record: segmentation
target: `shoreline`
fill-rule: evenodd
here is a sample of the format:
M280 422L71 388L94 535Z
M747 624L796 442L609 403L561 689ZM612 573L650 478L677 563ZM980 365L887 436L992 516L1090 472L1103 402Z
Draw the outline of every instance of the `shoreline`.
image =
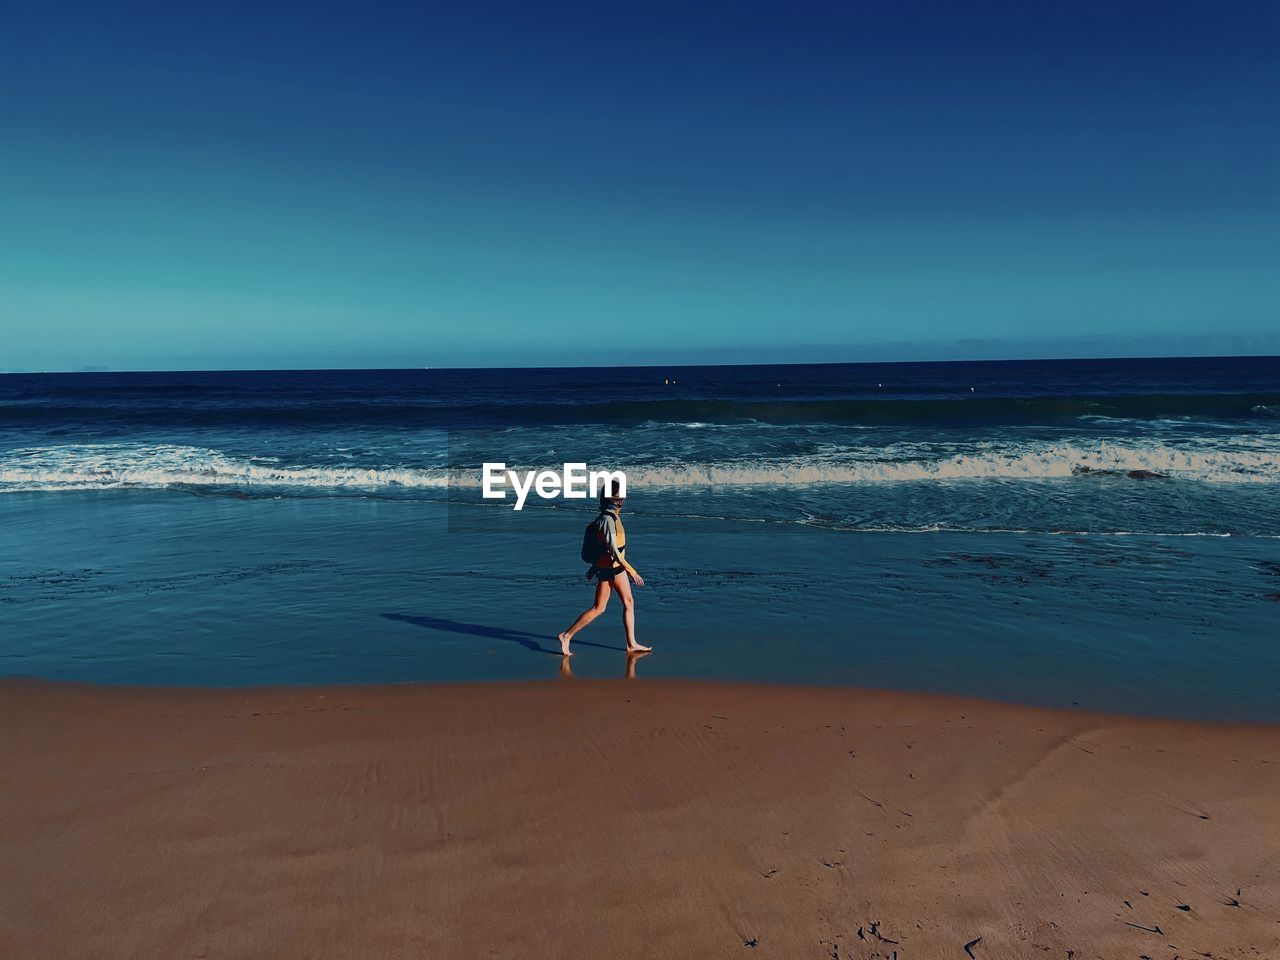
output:
M0 793L1 954L34 957L432 957L436 956L901 957L963 956L966 942L976 957L1280 956L1280 728L1265 724L1204 723L1031 707L931 694L676 680L591 680L308 687L125 687L8 678L0 682L0 743L7 758Z
M136 693L145 698L212 694L317 695L348 693L386 694L427 689L482 690L492 688L514 689L575 684L608 686L614 684L673 686L734 690L819 691L867 698L884 697L935 702L939 707L947 704L1048 714L1120 723L1128 721L1225 730L1275 730L1280 737L1280 719L1226 718L1189 713L1125 712L1069 702L1050 703L957 693L944 690L865 685L846 682L773 681L753 678L709 679L699 676L645 675L643 665L633 674L625 670L600 671L598 659L587 666L587 657L572 657L568 673L563 668L534 677L504 676L482 679L408 679L395 681L321 682L260 682L238 683L102 681L58 679L18 674L0 675L0 699L15 691L51 688L60 693ZM547 662L563 660L558 651L543 649ZM608 648L620 662L626 656L623 646ZM548 643L552 636L538 635ZM637 659L645 664L647 654Z

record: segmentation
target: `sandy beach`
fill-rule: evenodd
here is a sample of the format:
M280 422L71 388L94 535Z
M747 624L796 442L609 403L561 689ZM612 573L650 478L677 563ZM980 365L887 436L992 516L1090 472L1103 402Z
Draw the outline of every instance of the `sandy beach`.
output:
M1280 731L1272 727L1193 725L885 692L692 683L577 680L479 685L246 689L115 688L16 681L0 683L0 742L5 759L0 804L0 956L31 958L714 957L873 958L997 958L1280 957Z

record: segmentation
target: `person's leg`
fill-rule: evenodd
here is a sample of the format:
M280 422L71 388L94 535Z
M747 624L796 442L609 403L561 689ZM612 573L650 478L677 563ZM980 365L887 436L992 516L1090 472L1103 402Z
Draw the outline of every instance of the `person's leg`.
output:
M651 650L650 648L638 644L635 639L634 610L634 600L628 575L624 571L615 576L611 582L614 590L619 595L623 608L623 619L626 636L626 648L628 652L638 652Z
M562 653L565 656L571 656L569 645L573 636L605 611L607 607L610 591L609 580L601 579L597 581L594 604L580 615L568 629L558 635Z

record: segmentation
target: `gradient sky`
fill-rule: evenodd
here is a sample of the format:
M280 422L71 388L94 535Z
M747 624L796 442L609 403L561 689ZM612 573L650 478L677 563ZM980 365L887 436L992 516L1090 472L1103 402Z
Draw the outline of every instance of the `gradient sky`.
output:
M8 10L0 37L0 369L473 365L1280 352L1280 7L1273 2L762 4L736 1L689 4L211 5L33 4Z

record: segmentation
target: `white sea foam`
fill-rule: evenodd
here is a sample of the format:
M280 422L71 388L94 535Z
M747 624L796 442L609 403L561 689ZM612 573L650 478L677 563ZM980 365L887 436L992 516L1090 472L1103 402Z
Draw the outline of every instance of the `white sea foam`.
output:
M962 453L920 443L824 452L820 457L730 460L668 464L623 464L630 484L640 488L701 488L725 486L796 487L823 485L982 480L1052 480L1087 474L1126 474L1139 471L1172 479L1217 483L1280 483L1280 437L1253 437L1200 445L1170 445L1158 442L989 443L972 445ZM203 447L157 444L48 445L0 453L0 491L203 487L285 491L304 487L327 491L384 492L399 489L444 490L450 486L479 487L481 469L285 464L273 456L242 457ZM547 466L524 463L523 468Z
M752 486L788 486L966 480L1046 480L1088 474L1157 474L1168 478L1220 483L1280 483L1280 442L1268 443L1236 443L1218 448L1106 442L1059 444L984 444L966 452L939 455L918 444L900 444L872 450L862 450L822 459L798 458L783 460L680 464L672 466L638 466L627 470L629 482L638 486L667 487Z
M0 490L58 490L114 488L137 488L156 489L197 486L249 488L296 488L305 487L370 491L397 487L442 488L449 486L449 471L402 468L386 469L334 466L282 466L275 457L240 458L206 448L178 445L101 444L17 449L0 456Z

